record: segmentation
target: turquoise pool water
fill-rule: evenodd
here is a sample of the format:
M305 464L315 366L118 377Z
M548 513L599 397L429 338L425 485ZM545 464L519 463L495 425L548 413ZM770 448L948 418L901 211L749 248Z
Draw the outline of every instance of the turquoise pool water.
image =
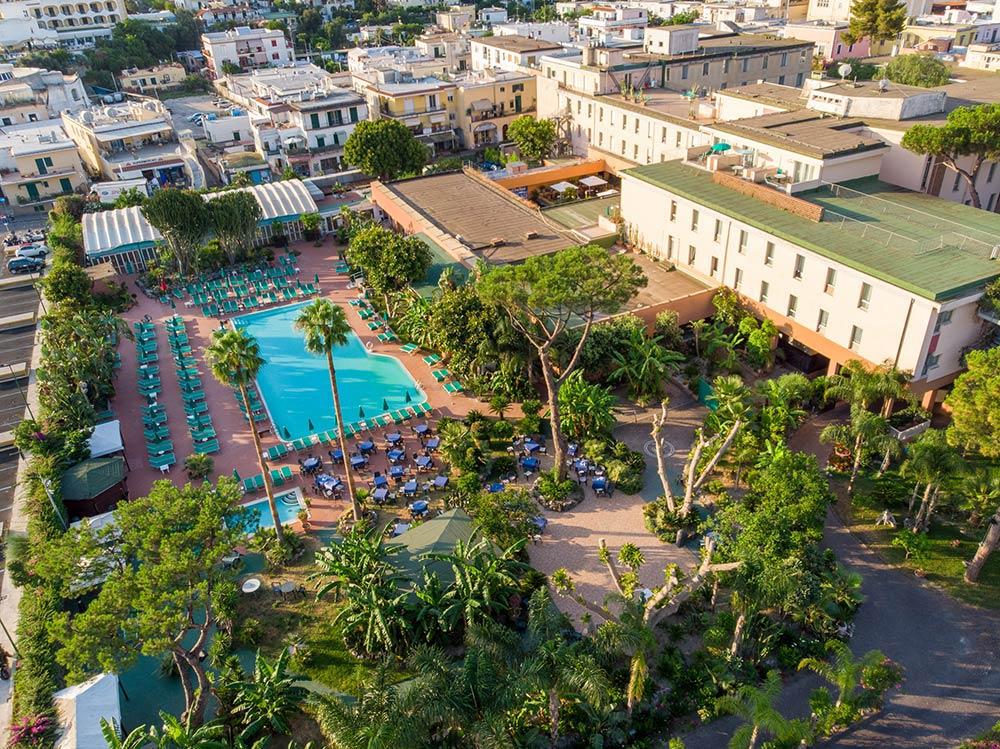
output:
M256 338L266 363L258 374L257 384L278 434L288 441L333 429L337 426L333 411L333 401L326 358L306 352L302 335L294 329L294 322L305 303L259 311L233 318L234 325L245 330ZM344 418L349 423L424 402L426 397L400 362L391 356L373 354L367 351L358 337L351 332L347 344L334 350L338 386Z
M290 492L275 496L279 519L283 526L296 520L299 512L303 508L294 492ZM251 528L251 533L259 528L270 528L274 526L266 497L242 506L252 513L251 521L257 524Z

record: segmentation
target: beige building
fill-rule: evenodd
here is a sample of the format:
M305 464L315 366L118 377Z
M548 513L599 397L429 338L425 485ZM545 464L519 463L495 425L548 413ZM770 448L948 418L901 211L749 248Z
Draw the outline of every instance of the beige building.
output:
M183 83L187 74L185 68L178 63L170 63L143 69L133 68L122 71L120 78L120 86L124 91L146 95L153 95L158 92L175 89Z
M443 11L437 11L435 15L435 21L436 25L447 31L457 32L467 30L472 26L476 19L476 7L473 3L472 5L454 5Z
M292 63L294 56L283 31L241 26L227 31L202 34L201 40L207 68L213 78L226 73L224 67L233 66L243 71L266 67L279 67Z
M426 59L444 63L445 70L440 72L453 73L470 69L470 41L469 37L453 32L447 32L431 31L416 37L414 41L414 48L423 55Z
M995 44L970 44L964 57L959 63L960 67L975 69L993 72L1000 70L1000 43Z
M0 64L0 125L7 126L40 121L59 117L62 110L79 111L90 105L83 82L77 74L64 75L59 71L52 71L36 68L15 66L10 64Z
M507 35L489 37L473 38L470 43L472 70L483 70L495 68L511 71L537 67L542 56L562 49L562 44L516 35Z
M10 2L0 3L0 15L3 19L26 17L34 19L40 28L56 32L59 46L72 49L91 47L99 40L111 37L114 26L126 19L127 14L124 0L93 0L86 2L71 2L67 0L14 0Z
M507 140L507 127L517 118L528 114L535 115L537 102L535 76L527 74L496 70L492 71L474 71L454 79L456 124L460 145L468 149L478 149L497 144Z
M399 120L421 141L438 152L453 150L459 140L455 130L458 120L456 109L456 83L434 77L416 77L411 74L395 70L379 70L373 74L371 82L366 83L363 89L371 119L389 118Z
M823 20L837 22L846 22L850 20L850 8L852 0L809 0L808 8L806 14L806 20ZM907 7L907 16L912 18L923 15L929 11L932 4L932 0L903 0Z
M61 195L85 192L88 184L75 144L69 139L58 120L46 120L36 123L0 127L0 188L8 206L15 214L32 213L44 213L51 209L53 201Z

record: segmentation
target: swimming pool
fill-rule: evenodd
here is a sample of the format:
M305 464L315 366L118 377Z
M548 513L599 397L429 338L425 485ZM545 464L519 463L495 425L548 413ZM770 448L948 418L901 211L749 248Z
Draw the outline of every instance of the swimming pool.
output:
M245 330L257 339L265 364L258 374L257 384L277 434L288 441L337 428L326 357L311 354L306 351L302 334L294 328L294 322L307 302L252 313L233 318L233 325ZM334 351L338 387L344 419L349 423L424 402L427 398L400 362L392 356L374 354L366 350L358 336L351 331L347 343Z
M305 508L297 491L287 492L275 496L279 519L282 525L286 525L297 520L299 511ZM274 527L267 499L263 498L241 506L251 512L251 525L250 532L252 533L259 528L270 528Z

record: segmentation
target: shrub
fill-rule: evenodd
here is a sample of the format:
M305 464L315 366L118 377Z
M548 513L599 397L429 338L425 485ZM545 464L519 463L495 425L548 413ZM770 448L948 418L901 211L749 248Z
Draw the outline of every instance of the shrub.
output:
M56 723L50 715L39 714L24 717L12 723L10 729L9 748L14 749L39 749L50 746L56 730Z
M494 440L506 442L511 440L514 435L514 426L512 422L504 420L498 420L492 424L492 436Z
M683 334L679 321L678 314L672 310L664 310L656 315L654 325L654 335L661 338L660 342L662 346L668 349L676 351L681 351L683 347Z
M535 487L544 505L554 509L563 509L568 503L572 494L578 489L576 483L568 479L559 482L554 472L541 472L536 482Z
M510 455L504 454L493 457L491 469L491 475L498 477L507 476L516 473L516 459Z
M214 460L210 455L196 454L192 454L185 459L185 469L190 480L201 480L206 478L211 474L214 469Z
M682 530L689 531L695 528L699 522L696 513L691 513L682 518L676 510L672 511L668 507L665 496L655 500L644 505L643 510L644 522L647 530L655 535L663 542L673 543L676 539L678 531Z
M236 633L235 639L237 643L243 646L254 646L259 643L263 634L263 627L261 623L258 619L251 617L242 619Z
M929 88L946 84L949 80L949 71L947 66L941 61L932 55L924 54L907 54L894 57L885 67L885 75L888 80L899 84Z
M17 638L21 654L17 674L13 710L15 718L48 714L52 709L52 697L57 688L58 670L55 655L58 648L49 636L47 626L59 609L58 600L52 592L44 588L26 590L21 602Z

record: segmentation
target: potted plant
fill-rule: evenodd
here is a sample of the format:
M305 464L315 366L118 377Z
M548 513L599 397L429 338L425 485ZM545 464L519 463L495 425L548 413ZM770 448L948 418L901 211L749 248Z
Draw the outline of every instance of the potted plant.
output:
M303 530L308 531L310 527L309 512L308 508L303 508L298 512L297 517L302 526Z

